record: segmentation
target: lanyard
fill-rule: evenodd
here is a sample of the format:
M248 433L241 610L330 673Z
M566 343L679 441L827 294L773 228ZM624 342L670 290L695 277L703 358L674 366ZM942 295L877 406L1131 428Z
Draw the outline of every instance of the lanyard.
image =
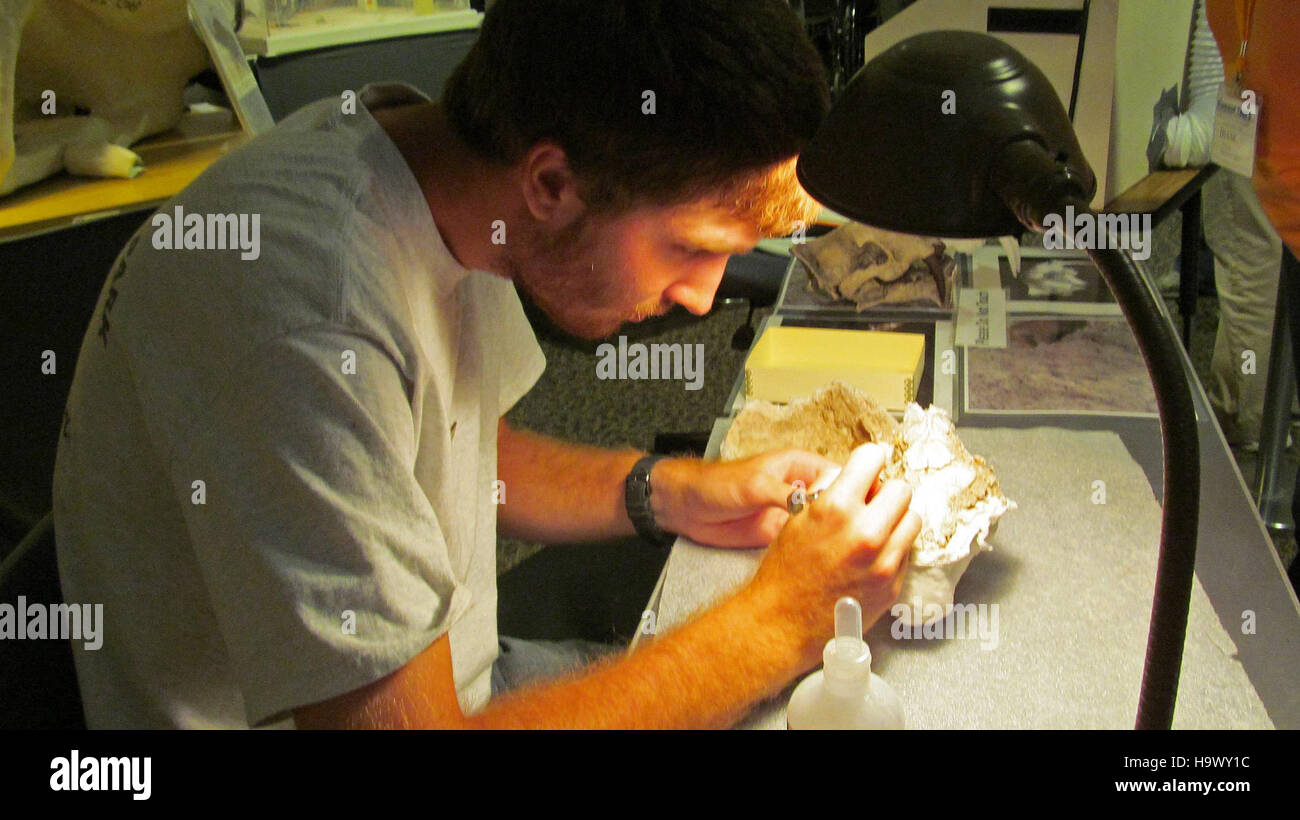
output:
M1233 73L1239 82L1244 70L1246 52L1252 26L1256 0L1237 0L1235 6L1237 29L1240 39L1240 45L1239 52L1234 62Z

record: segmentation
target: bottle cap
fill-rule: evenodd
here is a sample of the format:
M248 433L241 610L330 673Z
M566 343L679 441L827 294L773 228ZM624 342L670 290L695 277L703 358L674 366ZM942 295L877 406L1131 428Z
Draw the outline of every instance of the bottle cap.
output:
M855 689L869 683L871 674L871 654L868 645L862 638L862 613L860 605L856 599L846 596L837 601L835 609L836 634L826 645L823 654L824 675L829 685L846 684Z

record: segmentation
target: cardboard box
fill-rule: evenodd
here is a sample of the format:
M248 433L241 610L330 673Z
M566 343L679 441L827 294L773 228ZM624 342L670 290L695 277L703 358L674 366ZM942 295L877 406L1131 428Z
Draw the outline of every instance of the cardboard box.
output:
M892 412L900 412L914 399L924 368L925 336L921 334L777 326L764 331L748 357L745 368L745 397L782 403L811 394L830 381L839 380L862 389Z

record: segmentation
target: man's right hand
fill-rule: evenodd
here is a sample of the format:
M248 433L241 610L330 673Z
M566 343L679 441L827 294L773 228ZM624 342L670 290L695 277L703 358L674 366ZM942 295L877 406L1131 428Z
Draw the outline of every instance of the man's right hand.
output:
M824 644L834 633L834 603L842 596L855 597L862 605L864 627L868 627L889 609L900 593L910 549L921 529L921 517L907 508L913 491L904 480L877 481L885 463L886 450L878 444L865 444L855 449L837 479L800 513L792 517L769 548L750 586L767 592L764 597L781 601L780 611L805 641L804 654L808 667L818 664Z

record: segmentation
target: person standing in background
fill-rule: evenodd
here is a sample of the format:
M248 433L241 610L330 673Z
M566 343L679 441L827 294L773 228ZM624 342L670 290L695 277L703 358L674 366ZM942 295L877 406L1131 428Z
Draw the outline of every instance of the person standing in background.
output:
M1275 314L1282 243L1261 206L1249 178L1221 167L1205 184L1202 193L1203 232L1215 260L1215 280L1220 310L1212 357L1210 383L1206 385L1208 399L1229 444L1253 452L1258 452L1265 395L1273 320ZM1255 352L1255 370L1243 373L1243 354L1246 350Z
M1201 191L1203 233L1215 260L1214 275L1220 311L1206 391L1208 400L1229 445L1250 452L1258 452L1267 381L1256 376L1268 372L1282 243L1260 205L1249 176L1224 167L1209 177ZM1224 81L1223 61L1207 17L1205 0L1195 0L1195 22L1189 44L1182 111L1156 125L1148 152L1156 151L1159 158L1151 168L1201 168L1210 163L1217 100ZM1244 367L1245 358L1253 358L1254 368Z
M1223 58L1225 79L1229 84L1239 79L1240 87L1254 92L1258 106L1258 132L1252 182L1262 208L1292 256L1300 257L1300 101L1297 97L1297 80L1300 76L1300 48L1295 47L1300 25L1300 4L1286 0L1208 0L1207 15ZM1300 281L1287 280L1287 301L1277 308L1286 311L1291 330L1294 361L1300 361ZM1300 560L1293 560L1288 573L1294 588L1300 583ZM1300 521L1300 494L1293 495L1292 516Z

